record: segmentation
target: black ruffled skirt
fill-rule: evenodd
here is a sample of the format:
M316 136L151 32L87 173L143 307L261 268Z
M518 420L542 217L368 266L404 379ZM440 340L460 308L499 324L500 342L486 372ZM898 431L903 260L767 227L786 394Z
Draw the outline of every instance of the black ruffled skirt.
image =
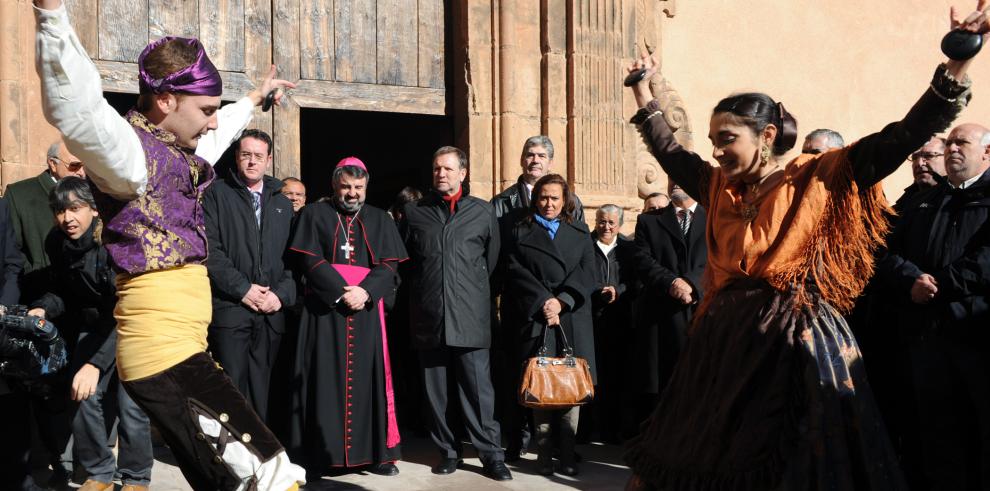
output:
M833 308L813 293L811 306L795 307L795 292L780 292L761 282L740 281L717 293L696 325L656 410L645 424L643 433L629 444L626 459L635 474L650 488L664 490L870 490L907 489L868 384L859 348L844 318Z

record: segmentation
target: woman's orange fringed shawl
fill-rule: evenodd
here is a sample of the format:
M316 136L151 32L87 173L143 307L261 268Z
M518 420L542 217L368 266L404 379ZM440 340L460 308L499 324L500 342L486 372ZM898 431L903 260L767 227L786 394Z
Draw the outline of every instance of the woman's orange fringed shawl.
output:
M759 210L751 222L743 219L740 186L726 182L718 167L710 167L707 210L708 265L705 278L709 300L718 291L734 280L742 278L760 278L779 290L796 289L798 307L808 305L807 284L815 284L823 299L842 312L849 312L873 273L874 252L882 244L889 227L888 217L892 214L879 183L861 191L853 178L847 147L818 155L800 155L784 168L784 177L774 189L765 190L754 205ZM696 317L700 319L708 304L704 301Z

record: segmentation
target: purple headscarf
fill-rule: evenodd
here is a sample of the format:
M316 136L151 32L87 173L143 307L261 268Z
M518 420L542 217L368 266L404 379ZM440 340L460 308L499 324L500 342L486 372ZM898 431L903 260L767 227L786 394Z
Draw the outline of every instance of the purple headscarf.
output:
M172 36L167 36L149 44L138 58L140 94L147 94L151 93L158 94L171 92L210 96L220 96L222 92L222 81L218 71L209 59L201 43L196 38L184 38ZM154 50L163 44L172 40L178 40L196 48L198 52L196 61L192 64L161 79L153 79L146 71L144 65L145 58Z

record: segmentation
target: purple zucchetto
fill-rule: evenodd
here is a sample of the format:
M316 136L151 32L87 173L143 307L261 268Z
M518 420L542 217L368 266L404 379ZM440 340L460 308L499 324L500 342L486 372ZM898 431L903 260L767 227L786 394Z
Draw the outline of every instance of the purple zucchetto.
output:
M220 96L222 92L222 80L218 71L209 59L202 44L196 38L186 38L171 36L167 36L149 44L142 52L138 59L139 75L139 89L141 94L158 94L170 92L210 96ZM197 57L194 63L161 79L153 79L144 68L144 60L151 52L163 44L173 40L187 43L197 49Z

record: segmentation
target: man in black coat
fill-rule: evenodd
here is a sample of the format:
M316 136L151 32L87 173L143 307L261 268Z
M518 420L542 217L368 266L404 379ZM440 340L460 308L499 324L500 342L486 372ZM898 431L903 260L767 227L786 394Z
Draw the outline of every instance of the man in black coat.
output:
M529 208L533 184L543 176L550 173L554 156L554 147L552 141L546 135L537 135L527 139L524 144L520 160L521 174L518 178L516 183L494 197L491 202L501 223L513 210ZM572 193L574 204L572 222L580 226L585 223L583 205L577 195ZM513 223L503 223L502 225L510 229Z
M918 406L920 440L928 489L986 489L990 484L990 367L987 363L990 319L990 151L990 130L976 124L963 124L953 129L947 137L945 162L948 182L917 193L905 203L900 220L888 240L889 254L878 266L877 282L897 298L898 337L905 338L914 379L915 393Z
M641 378L641 392L645 395L642 406L637 408L637 420L648 416L669 378L677 358L687 338L687 332L696 304L703 296L702 279L707 257L707 247L705 237L706 211L692 199L676 184L670 183L672 205L655 214L640 214L635 233L637 271L643 287L634 307L638 369L634 372Z
M418 350L423 370L426 396L432 416L431 437L441 452L442 460L432 471L437 474L448 474L455 471L460 462L460 443L446 421L448 376L453 375L460 392L461 409L471 440L483 462L486 474L499 481L513 478L504 463L504 453L500 445L500 428L494 417L494 393L491 381L489 350L492 341L490 276L498 260L500 248L500 234L494 210L489 203L468 195L463 182L467 174L467 156L457 147L440 147L433 156L433 190L423 198L405 205L402 233L411 260L409 281L412 346Z
M862 294L853 312L846 317L867 363L867 373L890 439L900 457L901 467L911 488L923 489L927 480L922 469L921 446L917 429L918 423L911 366L908 347L910 342L897 327L904 294L886 283L885 276L890 270L886 250L882 249L877 254L876 274ZM945 138L935 136L909 156L914 180L892 207L899 214L890 217L895 228L902 212L916 199L918 194L926 192L945 180Z
M284 263L293 216L292 203L281 192L282 182L265 174L272 160L272 141L269 135L259 130L245 130L235 147L236 172L213 183L204 195L203 206L209 249L207 264L213 294L213 317L208 336L209 346L214 356L263 420L267 418L268 401L271 372L285 327L283 308L295 303L295 283Z
M32 303L29 315L58 320L58 329L70 347L70 363L68 374L71 378L68 394L78 405L71 420L75 464L85 475L83 490L113 489L113 478L118 477L129 491L148 490L153 464L153 453L149 418L128 395L121 385L116 368L116 323L113 314L117 302L115 276L107 250L101 245L99 235L100 225L92 190L85 180L70 175L56 182L50 198L50 206L57 223L46 240L46 251L52 262L49 271L48 291ZM119 447L116 457L107 444L114 421L118 420Z
M69 152L61 138L49 145L46 157L47 169L36 176L7 185L5 196L9 207L10 222L16 239L17 248L24 255L23 270L20 280L20 303L27 305L41 296L47 289L48 269L52 262L45 251L45 241L54 223L48 204L49 194L57 181L68 176L86 177L84 164L74 155ZM33 415L41 437L33 444L35 455L49 454L47 459L54 471L49 483L59 485L67 482L73 469L71 444L67 446L71 423L60 398L44 398L32 397ZM35 463L42 459L34 458Z

